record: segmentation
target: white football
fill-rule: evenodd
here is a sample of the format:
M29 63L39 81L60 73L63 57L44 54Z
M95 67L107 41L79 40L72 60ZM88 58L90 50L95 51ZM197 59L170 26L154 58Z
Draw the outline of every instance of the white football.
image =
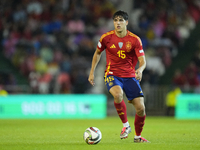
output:
M90 127L86 129L83 135L83 137L86 143L90 145L93 145L99 143L101 141L102 135L101 131L96 127Z

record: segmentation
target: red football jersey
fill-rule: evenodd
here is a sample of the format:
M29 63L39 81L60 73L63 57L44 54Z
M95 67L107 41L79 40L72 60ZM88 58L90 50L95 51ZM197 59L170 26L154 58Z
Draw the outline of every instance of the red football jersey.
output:
M107 62L106 66L105 75L114 75L118 77L135 77L135 67L137 63L138 59L139 56L143 56L144 54L142 43L139 37L129 31L127 31L127 35L125 37L121 38L116 35L114 30L112 30L102 35L98 43L97 48L101 51L105 50L106 48L106 62Z

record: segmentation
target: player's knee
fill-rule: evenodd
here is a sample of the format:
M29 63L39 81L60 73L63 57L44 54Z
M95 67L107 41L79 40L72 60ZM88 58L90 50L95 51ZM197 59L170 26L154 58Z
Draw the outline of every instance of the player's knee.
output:
M123 98L123 94L121 93L115 93L114 95L113 93L114 100L116 103L120 103L121 102Z
M145 108L146 107L142 106L136 109L137 116L138 115L139 116L144 116L145 114Z

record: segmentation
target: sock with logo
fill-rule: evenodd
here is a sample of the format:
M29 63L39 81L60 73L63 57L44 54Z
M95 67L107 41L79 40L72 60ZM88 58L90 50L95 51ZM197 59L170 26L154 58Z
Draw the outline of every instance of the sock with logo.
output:
M145 121L146 115L141 117L142 116L138 116L136 113L135 118L134 124L135 126L135 132L136 136L140 136L143 129L143 127L145 123Z
M114 105L120 118L123 124L124 123L125 123L129 120L127 118L126 105L124 101L123 99L121 103L118 103L114 102Z

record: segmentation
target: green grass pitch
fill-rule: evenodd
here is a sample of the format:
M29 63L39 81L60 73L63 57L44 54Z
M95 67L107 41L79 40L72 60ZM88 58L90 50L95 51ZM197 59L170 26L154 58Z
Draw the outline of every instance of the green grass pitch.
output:
M6 119L0 120L0 150L68 150L121 150L119 149L126 150L200 150L200 120L177 120L171 117L147 117L145 125L142 135L152 143L133 143L134 133L134 118L129 116L129 121L132 128L132 132L127 139L123 140L120 139L119 136L122 125L118 117L109 117L101 120L89 120L85 119L73 120L36 120L20 119L10 120ZM90 126L98 127L102 133L102 138L101 142L96 145L87 145L83 139L83 132Z

